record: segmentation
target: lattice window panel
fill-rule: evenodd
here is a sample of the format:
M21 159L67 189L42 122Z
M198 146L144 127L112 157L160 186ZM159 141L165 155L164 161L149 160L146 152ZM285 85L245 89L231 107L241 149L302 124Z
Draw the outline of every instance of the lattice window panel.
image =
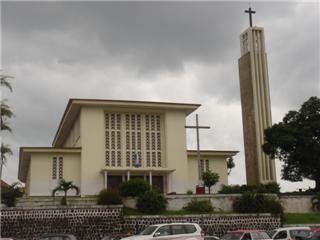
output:
M59 179L62 179L63 177L63 157L59 157L59 166L58 171L59 175Z
M121 166L121 114L113 113L105 113L105 165L108 166L116 167L117 166Z
M202 176L202 175L204 172L209 170L209 160L207 159L201 159L200 162L200 167L199 165L200 171L200 175L199 177L201 180Z
M142 160L142 156L141 135L141 115L139 114L126 114L125 117L126 141L126 166L130 167L131 166L135 166L137 163L141 165Z
M52 162L52 179L57 179L57 158L55 157L53 157Z
M147 167L160 167L162 166L161 145L161 119L159 115L145 115L145 130L146 158L146 163Z

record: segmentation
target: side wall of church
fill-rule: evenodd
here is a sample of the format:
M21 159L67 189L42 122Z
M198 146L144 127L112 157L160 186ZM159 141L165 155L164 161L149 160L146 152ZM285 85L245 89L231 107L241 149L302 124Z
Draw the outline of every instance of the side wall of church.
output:
M105 166L105 143L104 112L102 108L96 107L85 107L85 106L81 108L80 119L80 127L82 147L81 164L81 195L94 195L104 188L103 182L104 184L103 176L101 171Z
M175 170L168 178L168 192L185 193L188 189L190 187L188 183L189 182L188 169L187 157L186 140L185 120L186 116L184 112L174 111L167 111L165 114L165 137L166 153L165 155L167 163L167 167Z
M218 173L220 177L218 182L215 186L211 188L211 192L217 192L221 187L221 185L227 185L228 183L228 179L226 161L226 157L222 156L202 156L201 159L208 159L209 161L209 170ZM195 187L199 182L198 160L197 156L190 156L189 154L188 158L188 162L189 182L189 189L195 192Z
M59 181L59 171L62 178L68 181L73 181L74 185L80 186L80 153L75 154L73 153L32 153L31 155L30 166L29 170L30 172L26 187L27 189L27 194L30 196L46 196L51 195L52 191L57 185ZM61 169L57 160L56 168L54 171L53 166L54 168L53 159L55 156L58 160L60 156L63 158L61 167ZM54 172L55 170L56 178L53 177ZM76 194L70 192L70 195Z

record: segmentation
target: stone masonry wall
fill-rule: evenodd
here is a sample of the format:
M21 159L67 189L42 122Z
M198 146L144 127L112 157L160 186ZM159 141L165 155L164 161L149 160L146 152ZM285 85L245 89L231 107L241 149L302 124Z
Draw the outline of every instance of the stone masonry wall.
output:
M87 240L100 239L106 235L117 233L121 231L122 215L122 206L105 207L99 206L100 207L75 208L65 207L40 209L12 208L1 209L1 237L9 237L22 238L27 240L37 238L43 234L54 233L69 233L75 235L78 239Z
M87 207L81 208L77 207L41 208L7 208L1 210L1 237L9 237L22 238L28 240L35 239L43 234L54 233L69 233L75 235L78 240L87 240L100 239L104 236L112 234L115 235L138 232L150 224L180 222L189 222L198 223L207 234L212 234L221 235L229 230L244 229L260 229L269 230L280 226L280 218L269 214L236 214L214 215L196 215L174 216L129 216L123 217L121 206L106 207L100 206L95 207Z
M267 214L227 214L223 215L196 215L174 216L128 216L124 217L123 228L124 226L123 232L139 232L147 226L153 224L166 223L183 222L187 222L198 223L207 235L216 235L220 236L228 231L232 230L243 229L252 229L271 230L280 227L281 223L280 221L280 217Z

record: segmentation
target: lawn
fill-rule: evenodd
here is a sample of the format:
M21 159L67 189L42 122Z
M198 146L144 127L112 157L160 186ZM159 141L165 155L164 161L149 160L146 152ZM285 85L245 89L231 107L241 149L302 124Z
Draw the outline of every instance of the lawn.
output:
M286 213L284 217L284 224L320 224L320 213Z

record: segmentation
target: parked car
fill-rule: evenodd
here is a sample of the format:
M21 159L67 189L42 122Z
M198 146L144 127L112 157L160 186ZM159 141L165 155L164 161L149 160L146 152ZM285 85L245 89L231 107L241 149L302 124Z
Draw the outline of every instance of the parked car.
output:
M237 230L235 231L230 231L228 232L219 239L223 240L271 240L270 236L264 231L260 230Z
M180 239L187 240L203 240L204 234L204 233L198 224L190 223L169 223L171 224L166 224L150 225L137 235L132 236L124 238L121 239L124 240L151 240L162 239L160 240L170 239L174 238L176 240Z
M311 235L306 239L310 240L320 240L320 229L312 229Z
M204 235L204 240L220 240L220 238L218 236L214 235L209 235L211 236L207 235L205 237Z
M46 234L48 235L44 235L39 238L39 240L77 240L75 236L70 234Z
M295 239L300 240L308 238L311 234L311 230L310 227L289 227L285 228L281 228L275 229L275 230L270 232L270 237L271 235L272 239L279 240L290 240Z

